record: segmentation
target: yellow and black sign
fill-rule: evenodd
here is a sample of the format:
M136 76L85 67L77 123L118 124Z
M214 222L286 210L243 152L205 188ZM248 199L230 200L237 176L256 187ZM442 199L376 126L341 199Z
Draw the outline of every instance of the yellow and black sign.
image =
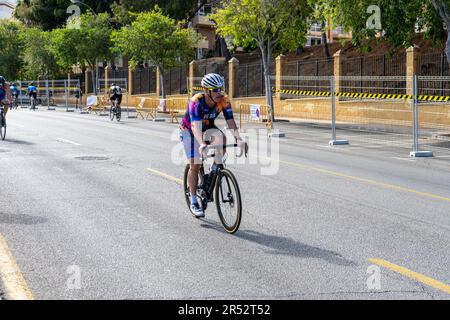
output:
M337 97L360 98L390 100L388 99L397 100L409 100L413 99L413 95L395 94L382 94L360 93L356 93L336 92L335 95ZM277 92L290 95L309 96L327 97L331 97L331 92L308 91L292 90L278 90ZM419 101L440 102L450 102L450 96L435 96L421 95L417 97Z

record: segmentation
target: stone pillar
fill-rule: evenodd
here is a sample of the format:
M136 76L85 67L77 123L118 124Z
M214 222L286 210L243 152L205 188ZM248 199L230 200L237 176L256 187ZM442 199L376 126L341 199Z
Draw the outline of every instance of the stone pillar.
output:
M194 82L196 67L196 61L194 60L190 62L189 67L189 90L190 90L188 94L189 94L189 97L192 97L193 88L195 85L195 80Z
M156 93L157 97L161 97L160 96L162 92L161 91L161 83L160 70L158 67L156 70Z
M133 94L133 72L131 68L129 66L128 69L128 94L129 96Z
M417 58L417 50L413 47L409 47L406 51L406 75L407 79L406 80L406 94L411 95L412 95L414 91L413 88L413 78L417 73L416 66L417 66L416 62Z
M341 50L338 50L334 55L334 78L335 92L340 92L340 87L341 73L342 67L341 69L342 63L342 61L345 57Z
M230 99L232 99L238 97L239 93L238 79L239 75L238 73L239 67L239 62L234 56L233 58L229 60L228 65L229 72L228 87L228 95Z
M275 97L277 101L281 101L281 94L280 90L282 90L283 65L284 65L286 59L284 55L280 55L275 59L276 63L276 73L275 88L276 92Z
M110 66L106 66L104 72L105 76L104 83L105 88L104 89L104 94L107 95L109 85L108 87L108 84L109 77L108 73L110 68L108 67Z

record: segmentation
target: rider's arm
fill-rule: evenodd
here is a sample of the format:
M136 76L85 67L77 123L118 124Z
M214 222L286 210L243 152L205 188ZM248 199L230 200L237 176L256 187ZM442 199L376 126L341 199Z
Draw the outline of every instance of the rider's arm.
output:
M189 106L189 113L191 120L191 125L193 134L199 145L203 145L203 132L202 128L203 122L203 111L199 102L199 98L198 97L194 97L190 103Z

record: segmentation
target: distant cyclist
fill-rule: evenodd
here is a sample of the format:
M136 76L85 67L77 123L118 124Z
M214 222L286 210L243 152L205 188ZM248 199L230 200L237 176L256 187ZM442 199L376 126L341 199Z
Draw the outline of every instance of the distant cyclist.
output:
M37 101L37 88L34 82L31 82L27 89L27 92L30 99L30 107L31 105L32 97L33 97L36 105ZM34 107L36 106L35 104Z
M246 155L248 150L248 145L240 138L238 128L233 116L232 107L228 98L222 91L224 84L224 79L220 75L212 73L204 76L201 83L204 93L197 94L192 97L187 107L187 110L180 124L180 139L184 147L185 153L190 163L190 170L188 176L188 183L190 187L191 199L191 212L198 218L205 217L204 212L202 207L199 203L196 195L198 184L198 178L199 170L201 165L200 156L209 143L222 145L226 145L226 136L215 125L215 120L222 111L228 127L233 134L240 148L245 148ZM219 158L225 150L218 149L215 154L219 153ZM215 162L217 165L217 158Z
M11 91L10 87L6 84L6 81L4 77L2 76L0 76L0 102L3 107L4 115L6 116L9 106L11 102Z
M112 108L114 105L114 101L116 100L118 101L117 106L120 109L121 104L122 100L122 91L121 87L113 83L110 88L109 91L109 97L111 104Z
M16 84L14 83L13 83L10 88L11 89L13 104L13 106L17 108L19 95L20 95L20 91Z

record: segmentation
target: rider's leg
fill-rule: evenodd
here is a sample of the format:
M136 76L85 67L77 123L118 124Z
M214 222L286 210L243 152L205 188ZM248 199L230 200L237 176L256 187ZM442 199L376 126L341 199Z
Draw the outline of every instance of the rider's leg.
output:
M190 162L190 169L188 175L188 180L189 190L191 194L191 203L197 202L196 193L197 195L198 179L200 167L200 164L196 163L195 159L191 159Z

